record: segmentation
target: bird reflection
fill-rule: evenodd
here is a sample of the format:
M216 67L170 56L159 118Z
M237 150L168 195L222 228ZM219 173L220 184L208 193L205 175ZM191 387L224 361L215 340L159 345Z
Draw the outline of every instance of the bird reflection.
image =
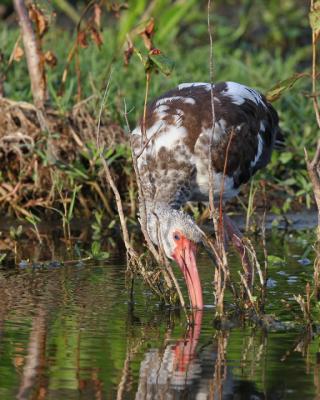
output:
M174 344L168 344L162 353L159 349L152 349L146 353L145 358L141 363L140 372L140 378L138 390L136 395L136 399L153 398L160 398L170 390L177 391L182 391L190 385L200 375L201 369L200 363L195 356L195 352L198 342L201 330L202 318L202 312L201 310L194 313L194 323L188 327L185 337L179 340Z
M188 327L184 338L180 339L175 343L166 345L164 351L157 349L151 349L145 355L140 367L139 383L135 398L138 400L145 399L177 399L181 398L212 399L217 399L222 398L227 394L229 385L232 394L232 384L228 385L228 375L226 369L224 369L225 363L224 356L225 352L225 348L219 349L215 346L209 345L197 350L201 329L203 313L200 309L193 314L193 319L194 323ZM225 340L220 341L224 348Z

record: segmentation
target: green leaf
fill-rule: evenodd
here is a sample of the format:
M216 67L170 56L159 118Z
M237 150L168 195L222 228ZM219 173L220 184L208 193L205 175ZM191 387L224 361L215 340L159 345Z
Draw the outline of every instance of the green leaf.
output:
M283 152L282 154L281 152L280 158L279 156L281 162L284 164L286 164L290 161L292 160L293 156L293 154L288 152Z
M81 189L82 187L82 185L76 185L73 190L72 196L68 212L67 220L70 222L73 216L74 207L77 194Z
M93 257L97 256L100 252L101 251L101 247L100 242L96 241L94 241L91 246L91 250Z
M288 90L289 89L300 79L308 75L305 73L297 73L290 77L282 81L281 81L272 88L266 93L266 97L269 102L271 102L275 101L281 97L284 91Z
M100 260L104 260L108 258L109 258L110 254L107 252L101 250L101 246L100 242L96 241L93 241L91 247L91 255L93 259Z
M181 23L186 21L186 17L191 14L195 15L195 8L197 1L195 0L186 0L188 1L174 2L166 1L167 5L163 4L162 7L159 7L155 14L157 16L156 18L157 26L159 26L159 30L157 33L157 41L161 42L167 40L171 36L175 35Z
M159 54L150 54L149 57L150 59L162 73L168 76L169 75L170 75L173 69L174 65L173 61L161 53Z
M277 256L273 255L268 255L267 259L268 263L273 264L284 264L285 262L285 260Z
M283 186L292 186L297 184L297 182L295 178L289 178L284 180L282 180L281 183Z

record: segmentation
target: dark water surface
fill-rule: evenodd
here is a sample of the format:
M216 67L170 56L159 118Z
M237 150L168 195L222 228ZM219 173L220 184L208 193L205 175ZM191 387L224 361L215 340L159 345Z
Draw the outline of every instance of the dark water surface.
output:
M160 305L148 290L137 282L132 303L125 285L125 265L123 260L112 258L105 262L91 262L80 264L4 268L0 270L0 399L85 399L249 399L320 399L320 366L319 339L317 335L310 339L301 329L299 307L293 299L293 294L304 293L306 281L312 279L313 257L311 249L312 235L307 232L288 234L273 232L268 238L268 252L271 257L267 307L266 312L277 316L278 320L268 330L233 321L222 328L214 326L214 315L212 285L213 275L213 264L203 253L199 261L205 296L206 310L195 315L196 325L188 329L183 315ZM239 267L238 259L233 256L232 263L235 270Z

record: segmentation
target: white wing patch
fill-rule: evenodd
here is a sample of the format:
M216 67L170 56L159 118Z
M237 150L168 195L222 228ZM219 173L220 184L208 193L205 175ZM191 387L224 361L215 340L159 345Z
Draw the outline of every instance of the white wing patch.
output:
M163 104L167 104L173 101L180 101L183 103L188 104L192 104L192 105L196 103L194 99L190 97L176 96L172 96L174 97L163 98L157 101L156 104L157 107Z
M265 132L266 126L264 122L265 121L260 121L260 132Z
M181 90L187 88L200 86L204 86L206 90L211 90L211 85L209 83L201 82L196 82L194 83L183 83L178 85L178 89ZM215 86L213 85L212 85L213 87Z
M257 163L259 160L263 151L264 143L264 142L260 134L258 134L258 147L256 155L254 160L250 162L251 167L254 167Z
M241 84L233 82L226 82L227 89L222 92L223 95L227 96L231 99L234 104L239 105L243 104L246 100L250 100L256 104L257 105L263 105L265 108L266 106L260 94L256 91Z
M170 107L168 105L162 104L163 105L159 105L155 110L160 120L166 117L167 115L168 110L169 112Z

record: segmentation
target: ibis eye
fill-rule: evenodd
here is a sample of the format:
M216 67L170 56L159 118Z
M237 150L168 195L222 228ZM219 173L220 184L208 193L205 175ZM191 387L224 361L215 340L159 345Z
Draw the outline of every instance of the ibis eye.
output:
M174 235L174 239L175 241L179 241L180 239L180 235L176 233Z

